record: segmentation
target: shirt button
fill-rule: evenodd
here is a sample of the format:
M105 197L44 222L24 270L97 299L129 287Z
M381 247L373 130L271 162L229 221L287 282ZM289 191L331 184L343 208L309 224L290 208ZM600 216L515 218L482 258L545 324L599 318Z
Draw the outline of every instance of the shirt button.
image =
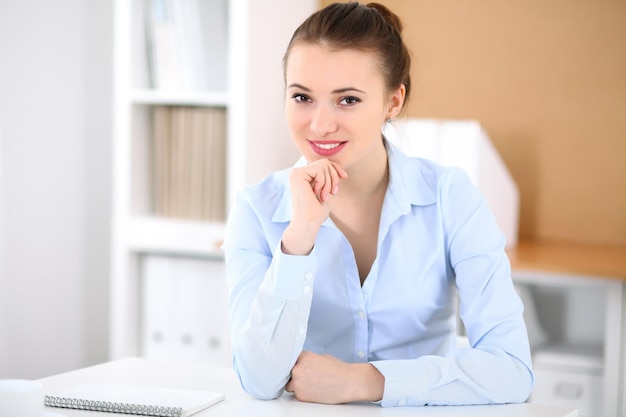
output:
M304 275L304 279L309 282L311 282L313 280L314 276L315 275L311 272L309 272Z
M357 353L357 356L362 359L363 358L365 357L365 352L361 350L360 349Z
M305 294L309 294L311 291L311 287L307 285L303 287L302 292Z
M359 318L365 318L366 314L363 310L359 310L358 313Z
M407 404L407 400L404 398L403 398L398 401L398 405L403 406L405 406Z
M298 331L301 336L304 335L305 335L306 331L306 328L304 327L300 327L298 330Z

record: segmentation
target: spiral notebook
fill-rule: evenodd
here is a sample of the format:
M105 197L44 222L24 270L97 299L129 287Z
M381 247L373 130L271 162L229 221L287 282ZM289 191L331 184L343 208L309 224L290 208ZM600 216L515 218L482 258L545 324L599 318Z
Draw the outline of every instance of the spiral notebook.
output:
M157 417L188 417L224 399L224 394L215 392L196 390L182 390L118 384L83 384L57 394L45 396L45 406L117 413L152 416Z

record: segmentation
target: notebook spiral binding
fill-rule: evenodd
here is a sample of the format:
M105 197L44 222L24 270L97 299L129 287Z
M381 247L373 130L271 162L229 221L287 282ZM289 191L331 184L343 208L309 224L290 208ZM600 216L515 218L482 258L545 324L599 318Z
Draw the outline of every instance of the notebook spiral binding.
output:
M81 400L50 396L45 396L45 405L49 406L65 408L126 414L137 415L143 415L159 417L182 417L183 413L183 409L179 407L146 406L142 405L89 400Z

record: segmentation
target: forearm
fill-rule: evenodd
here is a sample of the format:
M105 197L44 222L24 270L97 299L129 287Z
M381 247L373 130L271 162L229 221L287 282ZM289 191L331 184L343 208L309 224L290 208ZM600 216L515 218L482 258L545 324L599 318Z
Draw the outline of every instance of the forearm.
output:
M231 328L233 348L233 365L245 390L255 397L267 399L279 396L289 377L290 371L302 349L306 335L312 297L312 289L317 263L314 257L298 257L277 253L265 273L260 284L254 284L252 277L243 279L233 286L231 294ZM246 268L247 273L253 275L256 271ZM239 273L244 276L244 272Z
M371 363L385 376L385 391L381 405L385 407L396 406L490 404L522 402L529 396L533 383L532 372L520 361L502 351L486 351L478 349L463 349L448 357L432 356L425 356L417 359L376 361Z
M236 340L233 341L233 366L240 379L243 387L250 395L262 399L271 399L280 396L290 376L291 369L302 349L305 336L298 331L301 322L306 322L306 315L301 312L307 308L297 301L271 301L259 299L258 305L253 307L250 318L242 328Z

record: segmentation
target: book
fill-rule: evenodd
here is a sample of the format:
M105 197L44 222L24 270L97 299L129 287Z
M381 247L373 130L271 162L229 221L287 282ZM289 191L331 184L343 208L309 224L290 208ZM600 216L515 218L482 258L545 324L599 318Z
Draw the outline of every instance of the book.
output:
M155 215L176 218L209 221L225 221L226 180L226 109L219 107L170 106L155 106L152 110L152 134L151 177L152 209Z
M82 384L55 395L46 395L44 400L45 406L115 413L119 413L160 417L185 417L190 416L219 402L224 399L224 394L215 392L199 390L185 390L118 384Z
M153 150L151 171L152 173L151 188L152 194L152 203L154 208L154 212L160 215L168 215L170 211L168 196L170 188L169 180L170 176L170 166L169 159L171 132L171 108L162 106L156 106L152 108L153 127L152 131L153 143L152 152Z

